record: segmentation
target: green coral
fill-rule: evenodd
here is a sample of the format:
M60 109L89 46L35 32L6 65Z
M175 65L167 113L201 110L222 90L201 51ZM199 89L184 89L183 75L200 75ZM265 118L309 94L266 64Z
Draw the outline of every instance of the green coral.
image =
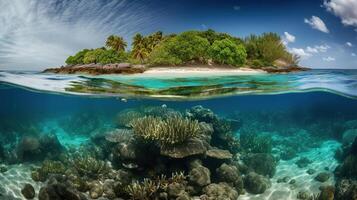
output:
M180 115L174 115L164 119L160 117L156 117L148 116L134 120L131 125L132 125L135 134L140 137L146 140L151 141L156 141L163 145L170 145L179 144L184 142L188 139L198 136L202 132L200 128L199 124L197 120L192 120L185 118Z

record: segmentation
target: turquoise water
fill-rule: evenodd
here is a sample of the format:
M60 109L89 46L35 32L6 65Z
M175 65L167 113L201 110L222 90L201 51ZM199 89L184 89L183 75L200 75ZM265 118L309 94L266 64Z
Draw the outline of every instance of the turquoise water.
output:
M66 187L71 188L76 195L82 194L90 198L94 194L90 190L106 187L105 193L99 192L104 199L112 199L118 197L126 199L136 199L127 192L120 193L114 183L123 184L121 188L128 188L132 182L142 183L146 177L151 180L164 174L169 178L172 173L183 172L187 178L185 183L179 182L182 192L192 198L204 195L214 199L296 199L303 193L308 196L317 195L322 191L320 186L336 186L338 192L338 184L341 179L355 179L357 174L346 166L350 173L336 172L336 168L343 163L349 153L345 150L342 156L337 153L341 147L350 148L357 133L357 70L313 70L294 74L215 77L165 78L118 76L102 76L98 77L57 75L28 72L0 72L0 166L7 169L0 173L0 199L25 199L20 191L25 183L30 183L35 189L37 199L41 187L50 187L52 183L48 181L53 174L60 174L67 177ZM178 158L164 153L166 146L154 141L146 141L135 133L121 133L110 138L123 129L132 129L131 125L123 125L128 113L135 113L136 118L151 116L165 119L175 114L190 120L212 125L213 130L208 141L208 148L203 152ZM87 171L81 171L77 168L72 169L77 158L92 158L96 160L95 164L107 162L115 176L97 169L88 169L93 163L85 165ZM68 171L46 172L47 179L39 181L30 173L39 172L45 160L60 162ZM69 91L74 84L96 87L95 94ZM223 190L214 183L226 182L228 185L224 193L231 197L215 196L209 192L214 187ZM207 150L218 149L226 151L230 154L229 158L211 157ZM147 199L155 199L159 193L169 194L168 199L175 199L179 196L160 188ZM95 186L84 189L75 184L79 179L90 185L95 182ZM329 178L323 182L317 180L316 175L327 172ZM131 174L128 183L119 178L123 172ZM197 176L205 179L207 175L202 168L209 170L210 181L202 180L198 181ZM189 167L196 158L200 161L199 167ZM126 140L131 134L135 134L134 140ZM111 198L108 187L115 191ZM102 88L114 88L110 93ZM196 146L189 153L198 151ZM314 174L306 173L313 168ZM223 174L229 173L233 180ZM142 91L139 95L132 91ZM256 180L251 183L252 175ZM126 86L117 86L117 82ZM347 196L337 197L341 200ZM193 192L191 186L196 188Z

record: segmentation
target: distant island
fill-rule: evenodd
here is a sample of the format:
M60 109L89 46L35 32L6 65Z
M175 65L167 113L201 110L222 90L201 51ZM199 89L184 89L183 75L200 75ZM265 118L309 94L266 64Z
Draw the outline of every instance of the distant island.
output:
M181 69L197 71L213 70L215 73L220 70L224 72L249 72L260 71L274 73L301 71L308 69L298 66L300 57L288 52L279 35L275 33L264 33L261 35L251 35L245 38L241 38L235 37L226 33L219 33L211 29L204 31L188 31L177 34L164 35L161 31L145 36L137 33L133 38L131 50L126 50L127 46L127 42L120 36L112 35L107 38L105 47L94 49L84 49L66 59L66 66L46 69L45 72L71 74L78 73L85 73L94 75L103 74L130 74L143 73L147 71L156 71L155 68L160 68L159 72L176 72L175 69Z

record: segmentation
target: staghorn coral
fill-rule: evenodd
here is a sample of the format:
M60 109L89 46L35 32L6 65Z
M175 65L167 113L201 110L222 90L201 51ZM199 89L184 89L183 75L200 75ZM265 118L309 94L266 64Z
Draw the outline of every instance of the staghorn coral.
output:
M132 122L132 126L135 134L140 137L146 140L159 142L162 146L169 145L179 144L184 142L188 139L200 135L202 132L200 128L199 124L197 120L191 120L187 118L183 118L182 116L178 115L174 115L164 119L157 117L148 116L141 118L137 119Z
M156 199L160 192L167 192L168 189L170 184L177 184L181 185L186 184L186 177L183 172L176 172L171 174L173 175L169 178L163 175L152 180L150 179L145 178L142 182L136 181L132 183L125 188L125 192L134 200L147 200Z
M126 191L130 196L132 200L148 200L152 199L153 195L159 190L158 185L153 182L153 181L148 179L143 179L145 180L141 183L137 181L135 182L134 182L128 186L127 185Z
M74 168L75 168L79 175L91 177L97 177L101 175L106 174L109 172L109 167L106 162L99 160L98 160L91 156L79 156L71 160L71 162Z
M56 161L46 160L41 164L43 165L39 168L33 171L32 170L31 176L34 181L45 181L51 173L52 174L65 174L66 169L62 162Z

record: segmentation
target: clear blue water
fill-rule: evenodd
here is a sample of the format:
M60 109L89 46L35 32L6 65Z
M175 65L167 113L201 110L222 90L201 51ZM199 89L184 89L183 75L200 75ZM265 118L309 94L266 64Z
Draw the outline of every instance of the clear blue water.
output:
M277 195L276 199L296 199L297 193L308 185L308 189L311 194L317 194L321 184L305 173L308 168L298 169L295 163L300 157L309 156L313 163L309 165L319 171L327 171L333 175L337 165L341 162L334 157L335 151L342 145L344 133L352 128L348 124L357 119L357 70L311 70L313 71L292 74L202 78L196 77L182 78L124 77L104 76L92 77L40 74L29 72L0 72L0 144L3 149L16 149L23 136L32 135L39 136L54 133L65 148L77 147L90 143L91 136L117 129L117 114L126 109L137 109L150 106L170 108L183 113L194 106L200 105L211 110L219 117L239 121L239 128L234 129L233 136L239 140L244 131L247 127L255 136L268 135L272 140L272 149L269 153L280 158L289 147L295 148L296 154L292 159L278 161L275 175L271 179L272 185L265 193L258 195L248 193L240 195L239 199L269 199L270 195L277 191L286 191ZM152 90L158 90L186 86L193 86L216 85L214 89L222 87L234 89L227 92L215 93L211 96L204 92L197 92L198 99L167 98L173 95L181 95L192 98L186 92L176 88L174 93L159 98L152 95L148 98L144 95L123 95L119 90L109 95L105 92L94 95L74 94L65 90L75 81L85 85L99 78L99 82L94 83L96 87L106 88L106 80L111 80ZM22 163L39 164L37 160L26 159L9 162L0 151L0 163L8 165L9 170ZM276 181L284 176L295 177L298 183L293 190L289 184L283 185ZM244 154L247 150L242 147L237 151L232 153ZM324 184L335 185L335 178L332 178ZM10 193L10 189L0 184L0 188L5 187L6 196ZM21 194L14 193L14 197L21 199ZM126 100L121 99L121 95L126 96ZM25 176L31 176L24 170ZM18 187L22 184L19 180Z

